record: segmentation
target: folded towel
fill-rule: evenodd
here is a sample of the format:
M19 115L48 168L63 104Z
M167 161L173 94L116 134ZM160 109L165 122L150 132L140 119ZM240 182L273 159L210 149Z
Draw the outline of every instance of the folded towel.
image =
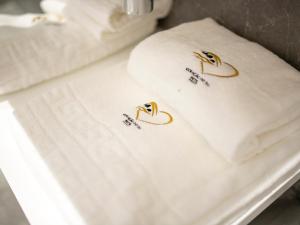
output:
M0 94L5 94L22 89L54 77L60 76L114 53L125 47L134 43L145 37L155 30L156 20L149 18L129 26L121 32L112 33L103 40L99 40L88 34L82 31L82 27L79 25L70 21L62 26L37 26L30 29L18 29L6 27L2 27L0 31Z
M53 13L53 11L61 13L69 20L75 21L83 26L87 31L91 33L97 37L102 37L102 33L112 32L116 32L121 30L129 26L133 23L143 20L147 17L151 17L155 19L165 17L168 13L170 9L172 4L172 0L156 0L154 5L154 9L153 13L144 16L136 17L132 17L123 12L121 6L122 0L87 0L83 1L79 0L43 0L41 3L41 7L45 12L49 13ZM65 3L65 7L63 11L55 9L53 10L54 6L58 3Z
M155 34L138 45L132 52L128 68L131 75L146 88L150 89L160 96L175 109L200 133L204 136L211 146L231 162L238 162L246 160L299 129L300 125L300 77L299 72L270 52L259 45L248 41L238 36L219 25L210 18L200 21L188 23L169 30Z
M10 16L6 15L0 16L0 26L31 27L31 29L18 29L7 27L0 28L0 94L5 94L22 89L57 76L60 76L75 69L77 69L116 52L121 49L140 40L154 31L156 24L156 19L165 16L170 9L173 0L157 0L155 6L155 12L147 16L130 18L122 12L116 1L111 0L101 1L88 0L81 4L76 0L45 0L40 3L45 14L28 14L17 16ZM64 26L33 26L43 23L63 23L67 20ZM75 19L67 17L70 10Z
M236 165L228 163L212 151L202 137L172 109L158 97L141 88L128 76L126 69L128 54L123 52L79 71L70 76L25 91L9 97L8 101L13 109L8 118L0 106L0 149L1 155L0 160L1 168L6 172L17 190L17 196L32 225L84 225L189 225L193 224L202 225L228 225L262 203L262 200L279 187L300 169L300 139L294 135L273 146L263 154L241 165ZM145 122L147 114L140 113L139 120L134 119L138 108L150 101L156 101L158 110L169 113L174 120L166 125L155 125ZM154 123L164 113L158 113L153 117L149 115L147 119ZM32 190L41 190L43 198L38 197L32 198ZM47 209L47 213L36 215L41 205ZM15 144L4 146L10 140L14 140ZM24 176L24 171L29 171L29 176ZM17 161L18 171L15 167Z

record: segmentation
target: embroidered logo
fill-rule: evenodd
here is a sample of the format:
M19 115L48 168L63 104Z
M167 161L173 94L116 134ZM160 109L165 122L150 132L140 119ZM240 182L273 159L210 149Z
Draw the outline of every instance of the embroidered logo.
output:
M195 57L200 60L201 72L203 74L207 75L211 75L219 77L231 77L238 76L239 72L235 67L228 63L221 60L220 57L215 54L211 52L203 51L200 52L202 53L194 52Z
M158 110L158 108L157 103L153 102L149 102L151 103L147 103L142 106L138 106L137 108L136 115L136 120L139 121L150 124L157 125L165 125L169 124L173 122L173 117L167 112Z

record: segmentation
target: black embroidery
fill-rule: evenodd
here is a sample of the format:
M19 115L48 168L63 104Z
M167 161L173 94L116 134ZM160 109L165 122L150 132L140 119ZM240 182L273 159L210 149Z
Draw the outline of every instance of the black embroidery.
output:
M123 115L126 119L122 122L127 126L129 126L133 125L138 129L140 130L141 128L141 126L137 123L135 119L134 119L128 115L127 114L123 114Z
M188 79L194 84L197 84L198 80L192 76Z
M189 81L195 85L199 82L197 81L200 81L205 85L208 87L211 85L207 82L209 81L207 81L197 73L192 70L193 69L187 68L186 67L186 71L190 73L192 75L189 79Z

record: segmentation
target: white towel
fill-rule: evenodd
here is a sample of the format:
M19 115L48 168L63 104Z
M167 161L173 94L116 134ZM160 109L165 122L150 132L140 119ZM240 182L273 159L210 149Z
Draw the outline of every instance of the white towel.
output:
M17 15L11 15L1 14L0 17L0 27L2 26L6 26L22 28L27 28L35 26L42 23L58 24L62 24L65 22L65 18L59 15L51 14L27 14L21 15L15 16Z
M205 20L184 24L173 29L155 34L138 45L132 52L128 68L131 75L145 88L150 89L160 96L175 109L200 133L206 138L210 145L228 160L232 162L238 162L248 159L268 147L293 133L300 128L300 77L299 72L270 52L259 45L248 41L238 36L219 25L210 18Z
M10 2L4 5L4 9L1 11L7 13L5 14L0 14L0 27L6 26L6 27L29 28L42 24L55 24L60 25L65 22L65 18L62 12L65 7L65 3L61 1L52 1L44 5L45 13L30 13L20 14L22 10L20 9L20 5L14 2ZM6 14L11 12L12 14Z
M174 110L157 96L138 86L128 75L126 71L128 52L122 55L117 54L103 61L78 71L73 74L16 94L7 99L14 111L6 120L4 114L0 116L0 134L2 138L0 144L0 163L5 169L9 166L10 177L19 191L18 199L28 199L22 206L33 206L30 211L26 208L32 225L55 225L59 224L92 225L189 225L193 224L204 225L220 225L229 224L246 213L299 169L300 155L300 139L294 135L271 147L268 151L241 165L230 164L212 150L201 136ZM141 106L150 101L156 101L159 110L172 114L173 121L166 125L151 124L135 119L137 106ZM28 181L22 169L16 170L16 158L23 158L27 169L36 180L36 184ZM20 186L24 182L30 193L38 187L49 200L45 202L39 196L34 198ZM11 130L18 149L3 145L8 139ZM141 130L133 123L127 127L125 113L141 126ZM148 115L149 122L154 121L167 114L159 113L153 117ZM64 222L58 223L54 217L48 215L59 215ZM32 217L41 219L35 223ZM49 209L49 213L44 213L45 208ZM10 126L4 126L10 122Z
M152 33L155 29L157 18L166 16L172 4L172 0L157 0L155 6L155 12L145 17L131 18L122 14L116 4L111 1L98 1L89 0L79 4L76 0L45 0L41 2L41 6L46 14L29 14L18 16L0 15L0 25L31 28L26 30L7 27L1 27L0 34L0 95L23 89L38 83L64 74L110 55L127 46L134 43ZM74 10L75 20L70 19L65 14L65 9ZM63 26L34 26L38 24L49 23L63 23L66 22ZM124 18L121 26L121 19L116 14L121 13ZM99 15L99 19L96 20L97 15ZM115 16L119 18L114 21ZM91 19L92 16L95 20Z
M172 4L172 0L156 0L154 4L154 9L151 14L137 17L138 16L130 16L123 12L122 7L122 0L87 0L83 1L79 0L44 0L41 2L41 6L44 12L49 13L58 12L63 14L68 20L75 21L80 24L89 32L100 39L104 33L117 32L124 29L129 26L148 17L155 19L161 18L166 16L170 9ZM53 10L54 6L58 3L64 3L65 7L63 11L55 9Z
M88 34L82 31L82 27L77 24L70 21L63 26L38 26L31 29L20 29L4 27L0 28L0 94L5 94L25 88L38 83L55 77L60 76L114 53L125 47L134 43L145 37L154 31L156 26L156 20L149 18L132 25L128 27L121 32L117 32L106 36L105 40L99 40Z

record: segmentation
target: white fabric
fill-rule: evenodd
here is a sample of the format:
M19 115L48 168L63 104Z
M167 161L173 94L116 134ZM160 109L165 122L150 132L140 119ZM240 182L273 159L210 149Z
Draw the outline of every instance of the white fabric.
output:
M82 32L82 27L75 23L68 22L63 26L38 26L28 30L9 28L0 28L0 94L5 94L22 89L46 80L62 75L105 57L145 37L155 30L156 20L149 18L134 24L128 27L121 32L114 33L101 40L96 39L87 33Z
M50 1L43 5L44 13L35 14L31 13L21 14L17 12L20 11L20 5L14 2L5 4L3 11L9 13L10 11L14 12L13 15L7 14L0 14L0 27L4 26L20 28L30 28L37 25L44 24L53 24L60 25L65 22L65 18L63 15L63 10L65 7L65 3L61 1Z
M148 16L136 18L131 18L122 14L123 21L118 17L119 9L113 1L95 1L91 0L82 2L75 0L70 1L52 0L46 0L41 2L42 8L46 14L26 14L18 16L4 15L0 15L0 26L31 27L27 30L4 27L0 27L0 95L23 89L41 82L64 74L101 59L145 37L154 31L156 23L156 19L165 16L169 11L173 0L158 0L156 3L155 12ZM44 25L33 27L38 24L49 23L64 23L66 18L68 10L74 11L75 15L75 19L69 18L63 26L46 26ZM90 16L96 16L97 20L91 20ZM94 23L85 23L86 20L96 22ZM87 31L95 32L96 36ZM83 16L79 13L87 13ZM114 21L115 16L119 18ZM120 25L115 27L115 23ZM108 27L115 28L112 30Z
M66 224L79 225L106 224L151 225L155 224L172 225L196 224L203 225L229 224L268 194L299 168L300 158L300 145L299 132L270 148L264 153L241 165L230 164L209 148L205 140L173 109L154 94L146 92L144 87L137 86L126 72L128 53L123 53L67 76L38 86L6 98L6 103L12 107L14 114L9 113L10 128L1 126L0 130L5 133L10 131L16 143L18 155L23 158L33 176L35 176L39 187L52 202L41 208L40 198L33 210L37 213L47 207L52 209L50 213L59 211ZM134 118L137 107L151 101L156 101L160 110L170 113L174 121L167 125L156 126L139 121L140 130L133 125L128 127L124 124L124 113ZM7 159L11 152L0 141L2 159ZM21 171L12 166L11 170L20 174L17 179L21 180ZM15 165L13 158L5 165ZM47 224L51 224L52 217L46 218ZM34 225L39 225L44 221L37 221ZM18 195L26 195L26 190ZM35 200L31 199L30 204L34 204ZM70 203L76 210L71 210ZM60 196L67 196L66 200Z
M10 15L0 14L0 27L2 26L6 26L22 28L27 28L32 27L36 25L44 23L57 24L62 24L65 22L65 18L62 16L54 14L31 14L17 15L19 16L14 15Z
M49 13L57 12L61 12L54 7L58 3L63 3L66 5L62 12L62 14L69 20L74 21L79 24L81 24L84 29L96 37L100 38L104 35L108 33L119 31L124 29L132 24L136 23L149 17L154 19L161 18L166 16L170 10L172 4L172 0L156 0L154 3L154 9L152 13L148 15L137 17L133 17L126 14L122 9L122 0L83 0L43 0L41 3L42 10Z
M211 19L184 24L170 30L158 33L148 38L142 42L133 50L128 67L130 74L146 89L151 90L161 97L184 117L209 143L214 149L231 162L238 162L248 159L261 152L273 144L290 135L300 128L300 76L299 72L272 53L257 44L248 41L238 36L219 25ZM219 59L206 52L211 52L220 57ZM215 60L209 63L209 56Z

